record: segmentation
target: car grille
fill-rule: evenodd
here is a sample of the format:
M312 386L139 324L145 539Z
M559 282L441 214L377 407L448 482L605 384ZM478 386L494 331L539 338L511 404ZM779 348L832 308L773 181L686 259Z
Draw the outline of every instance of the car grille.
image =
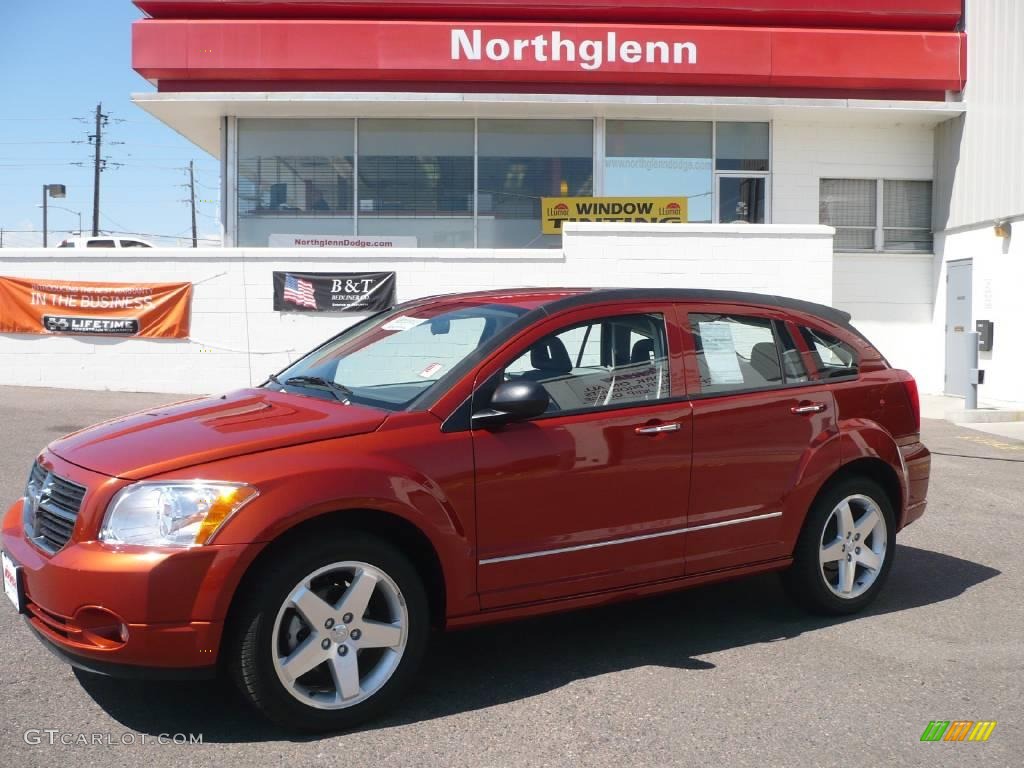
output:
M47 471L38 463L33 466L29 485L40 490L36 497L30 500L34 505L34 513L28 522L32 528L28 532L37 545L47 551L54 553L61 549L70 540L86 490L86 488Z

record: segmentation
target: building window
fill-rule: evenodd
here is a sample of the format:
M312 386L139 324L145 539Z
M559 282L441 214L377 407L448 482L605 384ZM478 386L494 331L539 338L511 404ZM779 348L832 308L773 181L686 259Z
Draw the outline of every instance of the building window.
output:
M841 179L820 179L819 222L836 228L834 247L835 251L931 252L933 247L931 224L932 210L932 181Z
M469 119L246 119L238 120L237 244L243 246L287 245L297 236L319 237L352 236L389 240L397 247L559 248L561 236L542 234L541 200L545 197L686 197L688 222L764 223L770 220L770 127L768 123L689 121L598 121L596 133L603 140L595 147L595 120ZM917 220L894 202L889 243L920 237ZM913 190L902 190L903 200L913 201Z
M715 168L720 171L765 172L769 170L769 125L764 123L718 122L716 126Z
M548 196L589 196L593 194L593 122L588 120L478 120L478 246L488 248L558 248L562 237L541 234L541 198Z
M358 235L414 237L419 247L472 247L474 243L473 211L474 149L474 124L472 120L438 120L360 119L358 125Z
M239 121L238 178L238 240L240 244L266 246L274 234L353 235L354 120L314 119L294 120L246 119Z
M685 196L688 201L688 221L710 223L712 219L713 185L713 124L709 122L620 121L609 120L606 124L606 148L604 189L605 196Z
M763 176L753 177L724 175L719 177L718 216L718 223L748 223L763 224L766 220L766 205L767 199L766 186L767 178Z
M888 180L884 182L883 197L883 244L885 250L900 251L931 252L933 248L933 240L931 224L932 216L932 183L928 181L892 181Z

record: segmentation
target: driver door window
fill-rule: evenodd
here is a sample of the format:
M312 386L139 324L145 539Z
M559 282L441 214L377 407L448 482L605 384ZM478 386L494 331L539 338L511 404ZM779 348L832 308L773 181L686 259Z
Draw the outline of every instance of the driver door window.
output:
M636 314L597 319L573 326L546 337L535 344L506 368L503 375L503 381L531 380L542 384L551 397L549 412L574 412L634 403L655 401L671 397L671 387L664 317L659 314Z

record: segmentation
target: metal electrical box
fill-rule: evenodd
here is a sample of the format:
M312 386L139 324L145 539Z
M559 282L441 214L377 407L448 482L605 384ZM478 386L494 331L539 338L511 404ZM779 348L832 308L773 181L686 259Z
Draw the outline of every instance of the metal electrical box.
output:
M994 325L993 321L987 320L978 320L976 323L976 330L979 336L979 351L986 352L992 351L993 345Z

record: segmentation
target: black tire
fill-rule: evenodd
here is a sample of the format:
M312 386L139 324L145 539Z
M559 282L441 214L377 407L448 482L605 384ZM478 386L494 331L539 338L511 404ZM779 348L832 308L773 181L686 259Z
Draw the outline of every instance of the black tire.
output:
M258 710L272 721L288 729L312 732L340 731L379 716L398 702L412 683L428 643L430 628L429 605L421 577L405 555L386 541L361 532L340 531L330 537L315 537L290 543L287 548L276 551L248 583L232 619L224 649L224 664L244 697ZM342 561L354 561L369 564L382 571L396 583L407 608L408 626L406 644L398 665L386 683L374 694L362 701L342 709L320 709L298 700L282 683L275 669L273 658L275 645L274 626L279 610L298 583L317 570Z
M782 575L784 584L791 597L809 612L832 616L854 614L866 608L877 596L886 582L895 557L895 517L891 500L885 490L876 482L867 477L851 476L830 484L819 495L808 514L794 550L794 563ZM839 597L826 583L819 557L825 530L834 509L845 499L855 495L867 496L879 507L885 522L886 538L885 556L874 582L860 594L854 597Z

